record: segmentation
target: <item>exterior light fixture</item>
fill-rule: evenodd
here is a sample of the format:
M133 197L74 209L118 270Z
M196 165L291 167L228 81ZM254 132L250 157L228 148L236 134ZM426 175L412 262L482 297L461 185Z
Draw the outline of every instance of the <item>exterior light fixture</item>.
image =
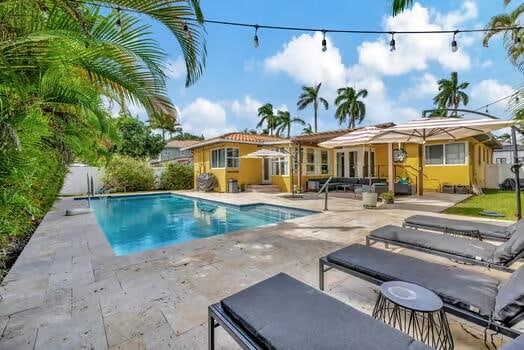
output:
M255 32L253 40L253 44L254 48L258 48L259 46L258 30L259 26L257 25L255 25Z
M390 48L390 52L394 52L396 49L396 42L394 38L394 34L396 33L392 32L391 33L391 39L389 44Z
M458 32L459 31L455 31L453 34L453 38L451 44L451 48L452 52L457 52L458 50L458 44L456 40L456 35Z

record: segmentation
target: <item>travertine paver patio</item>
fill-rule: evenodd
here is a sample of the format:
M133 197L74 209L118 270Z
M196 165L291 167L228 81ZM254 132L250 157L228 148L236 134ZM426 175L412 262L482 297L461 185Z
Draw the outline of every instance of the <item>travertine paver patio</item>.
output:
M46 217L1 285L0 318L0 349L205 349L207 338L207 305L281 271L318 287L318 257L354 242L361 242L369 230L385 224L398 224L416 208L426 211L438 211L463 197L438 194L429 194L423 198L411 197L392 207L373 210L362 210L360 202L338 196L329 200L329 211L262 228L226 234L127 256L116 257L92 214L69 217L63 215L66 208L84 206L85 202L66 199L58 200L54 208ZM375 286L335 271L327 274L327 293L369 313L376 297ZM244 193L240 194L187 194L239 204L243 203L264 202L317 210L322 210L322 198L309 196L301 200L289 200L273 194ZM450 317L457 349L478 349L483 347L483 329ZM236 349L235 343L220 329L217 341L220 349ZM494 339L499 345L503 338L498 336ZM430 258L449 264L446 259ZM418 252L425 260L429 257Z

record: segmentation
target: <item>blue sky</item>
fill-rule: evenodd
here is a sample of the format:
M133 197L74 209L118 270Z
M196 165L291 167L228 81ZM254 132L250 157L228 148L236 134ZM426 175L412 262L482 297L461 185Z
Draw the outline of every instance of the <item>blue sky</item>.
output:
M470 106L475 108L509 94L521 83L521 74L507 61L500 37L494 40L488 49L481 45L481 34L458 34L459 51L453 54L450 49L451 35L396 36L397 50L391 54L388 49L389 36L328 34L328 51L321 53L321 34L266 30L259 31L260 47L256 49L252 46L253 33L251 29L207 24L207 66L201 79L191 87L185 88L183 63L177 43L163 27L154 24L152 28L154 37L169 54L169 95L181 112L181 122L184 130L209 137L230 131L254 128L257 123L256 109L261 104L270 102L277 108L285 109L311 123L312 110L296 111L296 101L302 85L323 82L322 95L330 101L330 109L319 114L319 131L340 128L334 117L335 107L333 103L336 88L344 86L368 89L366 118L363 125L387 121L397 122L418 118L421 110L430 108L436 91L436 80L449 76L452 71L458 71L460 80L469 81ZM223 1L201 0L205 18L264 24L329 28L398 30L405 29L454 29L483 27L492 15L506 11L501 0L448 0L420 1L409 11L394 18L390 17L390 1L332 1L327 4L317 1L285 1L267 0L261 1L227 0ZM490 108L490 112L502 117L509 117L506 104L502 103ZM293 133L300 133L302 129L297 127Z

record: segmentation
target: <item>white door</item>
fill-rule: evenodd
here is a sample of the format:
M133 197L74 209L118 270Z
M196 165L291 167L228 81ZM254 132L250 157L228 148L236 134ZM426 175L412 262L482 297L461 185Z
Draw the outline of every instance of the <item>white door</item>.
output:
M271 160L267 158L263 158L265 159L262 159L263 164L262 169L262 183L265 184L270 184L271 182Z

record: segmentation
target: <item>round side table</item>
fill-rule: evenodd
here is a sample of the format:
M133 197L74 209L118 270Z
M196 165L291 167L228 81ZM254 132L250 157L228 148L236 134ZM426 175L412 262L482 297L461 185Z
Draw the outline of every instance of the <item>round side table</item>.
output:
M446 314L443 309L443 302L436 294L429 290L415 284L398 281L384 282L380 287L380 292L373 311L373 317L382 321L391 326L396 328L417 340L421 341L439 350L452 350L454 346L453 340Z

